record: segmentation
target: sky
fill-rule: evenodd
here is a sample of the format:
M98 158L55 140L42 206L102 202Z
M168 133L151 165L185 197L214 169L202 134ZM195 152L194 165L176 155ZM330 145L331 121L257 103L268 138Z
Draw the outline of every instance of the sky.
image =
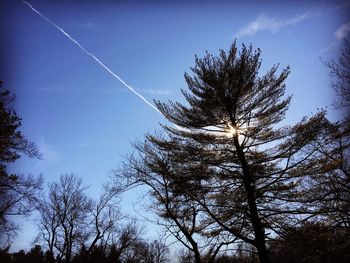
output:
M73 173L83 178L84 183L89 186L89 196L96 197L101 186L128 155L133 152L132 143L143 138L144 134L160 130L159 123L166 123L163 117L153 108L119 81L113 74L118 76L149 102L153 103L153 99L164 101L170 100L184 102L180 89L187 89L183 76L194 64L195 55L202 57L206 51L217 55L219 49L227 50L236 39L238 47L243 43L261 49L262 66L260 73L264 73L275 64L280 64L280 70L290 65L291 73L286 82L286 94L294 96L285 123L293 124L305 116L310 116L321 108L327 108L330 120L336 120L338 115L331 106L334 97L327 68L322 64L322 60L336 59L339 55L343 38L350 33L350 1L132 1L27 1L37 10L61 28L107 67L108 71L54 26L38 15L23 2L6 0L0 3L0 33L2 37L0 52L0 79L4 82L3 87L12 91L16 96L15 110L22 119L22 132L27 138L35 143L43 156L43 160L30 160L24 157L11 166L12 171L25 174L42 175L46 183L57 180L61 174ZM34 219L17 220L22 228L12 246L12 250L29 247L34 238L35 228ZM141 218L149 213L142 204L138 189L123 195L122 210ZM148 235L154 236L152 224L146 223Z

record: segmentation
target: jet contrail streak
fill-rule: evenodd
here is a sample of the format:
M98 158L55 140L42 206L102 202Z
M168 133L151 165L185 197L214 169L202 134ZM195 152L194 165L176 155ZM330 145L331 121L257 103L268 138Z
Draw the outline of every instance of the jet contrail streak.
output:
M156 111L164 117L165 117L158 109L143 96L135 90L116 74L111 70L98 58L92 53L85 49L82 45L59 26L41 13L37 10L28 2L24 0L22 0L23 3L27 5L30 9L57 29L63 34L71 41L75 44L85 53L91 57L106 70L112 75L116 78L127 88L137 96L142 99L145 103Z

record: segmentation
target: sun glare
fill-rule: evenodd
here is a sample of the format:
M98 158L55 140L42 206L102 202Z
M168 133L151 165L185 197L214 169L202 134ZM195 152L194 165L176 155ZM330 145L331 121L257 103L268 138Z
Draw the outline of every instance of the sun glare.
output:
M237 133L237 129L230 125L229 124L229 128L226 132L226 136L229 137L231 137L235 135Z

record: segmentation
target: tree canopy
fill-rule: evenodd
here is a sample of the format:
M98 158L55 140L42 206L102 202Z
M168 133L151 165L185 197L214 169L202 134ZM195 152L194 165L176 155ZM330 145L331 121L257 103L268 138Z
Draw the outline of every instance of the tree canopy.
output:
M34 201L37 195L41 185L41 179L30 175L14 174L9 173L7 168L9 163L12 163L21 157L21 155L25 155L31 158L40 158L40 154L35 145L26 139L20 130L21 124L21 119L16 113L13 107L14 97L9 91L2 88L2 80L0 83L0 225L1 243L7 243L9 237L13 235L17 229L16 225L9 221L9 216L14 215L27 215L34 207ZM6 235L8 238L3 240Z
M320 169L316 164L319 154L311 147L316 140L322 140L323 132L329 125L324 110L291 126L281 124L291 100L291 96L285 96L285 81L290 71L288 67L278 72L278 66L274 66L263 75L258 74L261 66L260 51L243 45L239 52L235 42L227 52L221 50L218 57L207 53L204 58L196 57L195 66L191 68L193 74L184 74L189 89L182 92L187 102L186 106L177 102L164 103L156 100L157 107L173 125L163 125L163 134L147 134L144 142L136 144L137 153L131 156L124 170L129 184L144 184L150 186L158 214L177 230L177 238L188 245L196 256L196 262L203 262L199 255L198 243L193 239L196 235L207 240L201 249L218 246L227 246L235 242L244 242L256 248L261 262L269 262L265 241L274 234L281 235L286 225L296 225L314 216L314 207L305 205L305 195L308 189L304 181ZM187 223L178 222L180 218L187 219Z
M59 181L48 184L47 192L41 191L41 178L9 172L8 165L25 155L31 158L41 158L35 145L27 140L20 131L21 119L13 108L14 97L7 91L0 91L1 112L0 143L0 231L1 237L15 233L16 227L10 220L11 215L27 215L35 208L38 212L38 234L35 246L27 252L8 253L8 247L0 250L0 261L9 262L150 262L155 263L168 262L169 247L162 241L171 236L185 248L178 256L178 262L214 263L235 262L255 262L257 257L261 263L286 262L320 262L334 260L348 263L350 243L346 240L350 232L350 205L349 168L350 130L348 115L336 122L330 122L324 109L293 124L287 123L286 117L292 98L286 94L286 80L290 72L289 67L282 69L276 64L262 74L261 50L243 44L240 50L234 42L228 51L220 50L218 55L207 54L202 58L197 57L190 73L184 73L188 88L182 91L185 103L155 101L156 106L170 123L161 126L160 132L146 134L145 139L134 144L135 151L115 173L115 181L104 185L98 199L92 199L86 193L82 179L72 174L61 175ZM157 215L157 221L166 231L160 240L150 241L142 238L142 227L135 221L120 213L117 203L119 194L123 191L140 185L147 187L150 198L149 206ZM347 48L338 61L326 63L337 80L333 86L337 93L345 95L348 85ZM347 98L338 100L337 109L348 109Z
M349 118L350 112L350 39L344 38L344 46L341 54L337 60L324 61L324 64L329 68L331 77L333 77L332 87L335 92L336 98L334 102L335 109L344 109L347 118Z

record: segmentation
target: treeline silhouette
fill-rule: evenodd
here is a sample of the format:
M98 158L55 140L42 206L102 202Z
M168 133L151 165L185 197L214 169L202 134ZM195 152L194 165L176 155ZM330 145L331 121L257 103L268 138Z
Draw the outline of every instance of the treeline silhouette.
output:
M284 262L287 263L307 263L311 262L328 263L335 262L344 263L349 262L350 256L350 244L348 232L343 229L335 229L318 223L313 225L309 223L297 228L289 229L287 238L274 240L269 246L269 251L270 261L274 263ZM164 244L157 241L148 242L140 240L136 240L121 252L121 244L115 244L104 247L100 245L96 246L88 253L86 247L81 247L70 262L75 263L93 263L97 262L116 263L128 262L129 263L160 263L169 262L190 263L195 262L193 255L187 252L178 253L171 257L169 255L169 248ZM40 245L36 245L27 252L23 250L13 253L2 252L0 259L1 263L43 263L66 262L64 259L59 260L53 258L50 250L43 250ZM212 262L217 263L244 263L259 262L256 253L248 249L241 247L234 252L220 255Z
M87 263L104 262L108 263L127 262L152 262L157 263L166 262L167 252L166 254L167 249L164 245L156 241L149 243L143 241L139 241L133 243L123 251L119 250L118 245L110 245L107 250L101 246L95 246L88 254L84 247L81 248L77 254L75 254L69 262L76 263ZM6 263L14 262L15 263L43 263L66 262L66 260L54 259L50 251L43 251L41 245L35 245L30 251L26 252L24 250L14 253L4 253L1 257L1 262Z
M9 174L6 166L24 154L34 158L41 158L35 145L26 140L19 130L21 123L11 104L13 100L8 91L1 91L1 201L0 218L2 238L1 262L181 262L185 263L248 262L350 262L350 173L349 164L350 148L349 93L350 51L349 42L345 39L343 52L338 61L324 62L334 78L333 87L337 95L334 105L342 117L336 122L330 121L324 108L294 124L282 125L292 98L285 95L285 82L290 72L288 67L279 71L278 66L274 66L264 75L259 75L261 51L245 45L239 50L234 42L227 52L221 50L217 57L208 53L202 58L197 57L191 74L184 74L189 89L183 91L187 104L155 101L157 108L171 124L162 126L162 131L155 134L146 134L143 140L133 144L135 150L114 173L111 181L105 184L96 200L89 197L81 178L72 174L63 174L57 182L48 183L47 191L42 190L41 177ZM173 237L151 241L147 240L136 220L129 219L121 213L118 204L120 195L130 189L141 186L147 189L150 210L154 212L164 230L164 237ZM15 233L16 226L10 219L12 215L28 215L34 208L38 213L36 245L28 252L8 253L11 236Z

